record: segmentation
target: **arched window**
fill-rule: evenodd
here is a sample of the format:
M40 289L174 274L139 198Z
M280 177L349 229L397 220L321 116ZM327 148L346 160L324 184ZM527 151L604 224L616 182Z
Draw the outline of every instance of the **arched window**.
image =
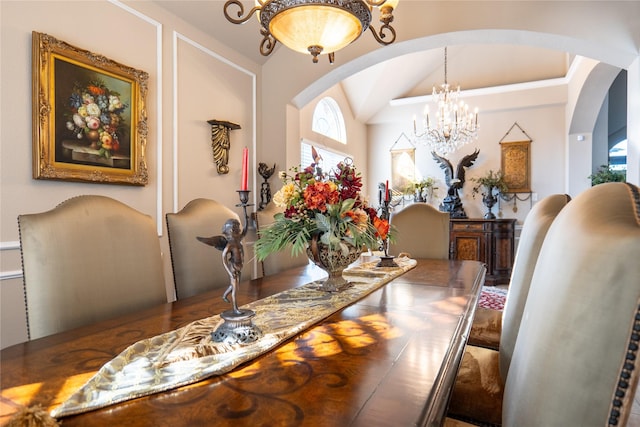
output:
M337 102L332 97L325 97L320 100L316 106L313 113L312 126L313 131L333 139L346 145L346 130L343 115Z

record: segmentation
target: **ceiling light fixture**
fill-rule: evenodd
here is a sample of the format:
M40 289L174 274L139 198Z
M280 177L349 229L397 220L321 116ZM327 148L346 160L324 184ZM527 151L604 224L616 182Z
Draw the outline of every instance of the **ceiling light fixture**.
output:
M309 53L313 56L313 62L317 64L319 54L327 53L332 64L334 53L353 42L369 28L377 42L387 46L396 40L396 30L390 25L394 18L392 13L400 0L255 0L255 6L244 17L244 6L240 0L228 0L224 6L224 14L227 20L235 24L246 23L255 12L260 24L260 33L263 37L260 46L260 53L267 57L273 50L277 41L291 49L304 54ZM381 25L379 33L370 25L372 8L379 8ZM232 17L228 9L233 6L238 7L237 18Z
M441 155L452 153L473 139L477 139L478 123L478 108L471 112L468 105L464 101L459 99L460 91L459 84L453 92L447 81L447 47L444 51L444 71L445 79L439 90L433 86L432 99L437 105L435 124L430 120L428 103L425 107L422 133L417 132L415 117L414 121L414 133L416 140L427 144L431 149Z

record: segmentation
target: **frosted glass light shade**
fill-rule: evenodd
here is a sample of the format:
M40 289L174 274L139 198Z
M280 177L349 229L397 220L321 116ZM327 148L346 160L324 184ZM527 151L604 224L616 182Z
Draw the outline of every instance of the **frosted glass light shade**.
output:
M269 30L276 39L289 48L301 53L308 54L311 46L320 46L323 53L330 53L340 50L358 38L363 33L363 26L360 20L350 12L330 5L307 4L281 11L272 18L269 24Z

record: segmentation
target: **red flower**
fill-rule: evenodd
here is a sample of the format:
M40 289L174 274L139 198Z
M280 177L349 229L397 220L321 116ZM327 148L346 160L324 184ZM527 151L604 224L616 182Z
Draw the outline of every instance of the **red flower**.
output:
M373 220L374 227L375 227L377 231L376 235L380 237L383 241L386 239L390 229L390 225L388 221L383 219L378 218L380 217L375 217Z
M355 170L356 169L352 166L342 162L337 165L338 170L335 174L335 179L341 183L341 189L340 196L342 200L351 199L357 199L356 207L360 205L359 200L359 195L362 186L361 177Z
M88 85L88 90L94 95L103 95L105 94L105 90L103 88L93 85Z
M318 181L309 184L305 189L303 195L306 208L312 210L317 210L323 213L327 211L326 204L335 204L339 202L339 194L335 189L335 185L325 182Z

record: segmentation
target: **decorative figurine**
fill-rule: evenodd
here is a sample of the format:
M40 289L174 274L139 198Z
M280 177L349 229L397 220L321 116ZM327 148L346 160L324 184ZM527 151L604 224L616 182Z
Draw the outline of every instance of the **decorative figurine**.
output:
M197 237L198 240L222 251L222 261L230 279L230 284L223 295L223 299L227 302L230 293L232 309L223 312L219 315L224 321L212 334L212 341L217 342L223 342L230 345L251 343L258 340L262 335L260 329L253 324L252 319L256 313L249 309L239 309L237 304L236 293L240 283L244 259L243 240L248 230L249 216L246 208L253 205L248 203L250 190L238 190L241 204L235 205L243 208L245 220L244 227L241 231L241 223L235 218L228 219L223 226L221 235L209 237ZM247 162L243 159L243 173L246 167ZM243 188L246 184L243 179Z
M227 174L229 171L228 163L230 144L230 130L241 129L240 125L226 121L220 121L214 119L206 121L212 126L211 141L212 141L213 157L215 163L219 174Z
M207 238L201 237L197 237L198 240L217 249L222 251L223 264L230 278L230 285L224 293L222 298L229 303L228 295L231 294L231 301L234 314L242 314L237 305L236 296L236 291L239 285L243 266L244 252L242 241L243 235L240 222L235 219L228 219L225 223L222 230L222 235L215 236Z
M440 156L434 151L432 154L433 158L439 163L441 169L445 170L445 181L448 187L448 191L447 195L440 206L440 211L446 212L450 213L451 218L467 218L459 196L459 190L463 187L465 180L465 168L472 166L479 154L479 150L477 149L471 154L464 156L457 166L455 178L453 176L453 167L450 161L444 157Z
M258 170L259 174L264 178L264 182L261 185L261 201L259 205L259 210L263 210L271 200L271 192L270 185L267 180L273 175L275 171L276 165L275 163L272 168L269 168L267 164L260 162Z

